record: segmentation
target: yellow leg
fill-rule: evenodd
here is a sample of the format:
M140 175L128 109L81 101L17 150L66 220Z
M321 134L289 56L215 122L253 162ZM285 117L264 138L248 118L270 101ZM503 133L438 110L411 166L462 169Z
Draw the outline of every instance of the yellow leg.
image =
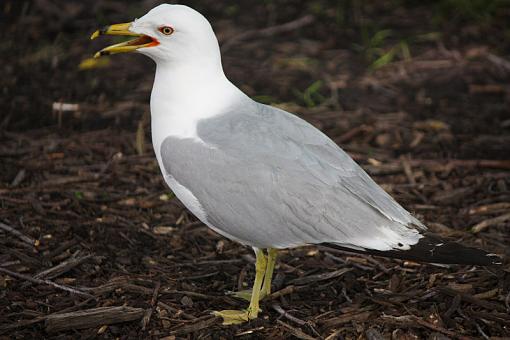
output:
M271 294L271 285L273 273L274 271L277 254L277 249L274 249L270 248L266 250L268 254L267 259L267 263L264 280L260 295L260 299L262 299L267 296Z
M266 257L261 249L256 249L256 274L251 297L250 304L246 310L226 310L213 312L214 315L219 316L223 318L223 324L227 325L243 323L253 319L257 318L259 310L259 299L267 263Z
M275 265L277 254L277 249L267 248L267 263L265 272L263 285L259 296L260 300L264 299L266 296L270 295L271 291L271 283ZM251 302L252 290L244 290L232 293L230 294L233 296Z

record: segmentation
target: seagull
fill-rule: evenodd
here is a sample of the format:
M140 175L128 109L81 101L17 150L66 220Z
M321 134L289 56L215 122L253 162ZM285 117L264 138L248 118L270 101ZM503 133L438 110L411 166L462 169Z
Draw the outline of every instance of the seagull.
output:
M213 312L227 324L238 324L257 318L259 311L259 301L271 294L271 282L278 250L308 245L318 245L352 252L434 263L480 265L500 264L499 257L479 249L469 248L433 235L422 222L415 218L370 178L368 174L345 152L321 131L302 119L286 111L254 101L228 80L223 71L219 44L209 21L197 11L184 5L161 4L132 22L107 26L93 33L91 39L104 35L130 36L134 39L103 48L94 57L136 51L153 59L157 66L150 100L152 140L155 154L164 179L179 200L202 222L221 235L254 249L256 257L254 285L251 291L238 292L236 296L250 301L248 308L241 310L228 310Z

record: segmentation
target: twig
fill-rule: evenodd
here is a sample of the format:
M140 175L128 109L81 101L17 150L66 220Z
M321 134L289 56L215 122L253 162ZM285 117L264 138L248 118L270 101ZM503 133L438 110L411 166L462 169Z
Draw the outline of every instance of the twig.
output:
M454 297L458 295L465 301L479 306L485 308L489 310L496 310L502 312L506 312L506 308L504 306L487 301L478 299L470 295L450 288L444 287L438 287L439 292L440 292L448 295Z
M27 255L22 252L15 250L17 249L8 248L0 246L0 250L17 258L23 263L33 265L31 266L37 267L41 266L41 262L37 259ZM26 243L22 243L20 242L21 245L27 245Z
M17 265L21 264L21 261L19 260L12 260L14 261L9 261L1 263L0 262L0 267L7 267L15 265Z
M490 339L487 335L481 328L478 323L469 316L466 315L461 311L459 309L458 314L461 316L470 323L473 324L482 337L486 340L490 340Z
M400 159L403 169L404 172L408 180L411 185L416 185L416 182L414 174L412 170L412 167L410 163L410 160L404 156L403 155Z
M76 239L72 239L72 240L62 242L57 248L52 251L46 256L45 256L49 261L53 260L58 256L65 251L78 243Z
M161 285L161 282L157 281L155 286L153 296L152 296L150 304L151 304L151 308L149 308L146 310L144 315L142 319L142 329L144 332L146 328L149 323L153 312L157 302L157 299Z
M176 314L177 316L181 316L186 319L189 320L193 320L197 319L195 316L188 314L181 310L173 307L167 304L160 301L157 302L157 303L159 307L166 309L168 312Z
M477 224L470 229L474 233L478 233L483 230L493 225L494 225L510 220L510 213L508 213L489 219L487 219Z
M380 318L383 322L388 323L392 323L397 325L401 327L403 326L408 327L415 327L419 326L427 328L437 332L439 332L451 337L461 339L471 339L460 335L452 331L450 331L442 327L435 325L423 320L420 318L413 315L394 316L388 315L382 315Z
M26 327L35 323L41 322L46 320L47 316L42 316L29 320L21 320L11 324L0 325L0 333L2 333L7 330L13 329Z
M73 268L94 257L92 254L86 255L82 257L77 257L80 251L76 251L71 259L64 261L57 265L53 267L40 272L35 275L34 274L34 278L39 279L47 278L48 279L52 279L61 275L65 273Z
M489 214L500 211L506 211L510 210L510 203L508 202L500 202L496 203L478 206L469 209L468 212L469 215L478 215Z
M179 294L186 295L202 299L216 299L217 297L191 291L185 291L170 289L163 289L161 292L161 294Z
M100 256L95 256L91 254L81 257L77 257L79 254L79 250L77 250L70 259L63 262L55 266L48 269L42 271L38 273L33 276L34 279L53 279L67 272L75 267L92 258L95 259L104 259ZM29 282L25 282L22 287L25 288L29 287L32 284Z
M21 169L17 174L14 179L11 183L11 187L15 187L19 185L26 177L26 169Z
M339 144L344 144L348 142L358 135L362 133L369 132L373 129L372 128L366 125L363 124L361 125L353 128L343 134L335 139L335 141Z
M284 322L280 320L277 320L277 323L283 326L288 330L291 334L300 339L307 340L314 340L316 339L312 337L305 333L299 329L295 328Z
M495 321L501 323L503 323L509 326L510 326L510 315L507 313L496 313L492 311L490 313L488 312L480 312L474 311L470 310L472 311L465 311L467 314L473 317L481 319Z
M23 280L29 281L33 283L49 285L62 290L69 292L73 294L79 295L87 298L96 299L94 296L71 287L58 284L48 280L38 279L8 270L0 267L0 271L10 276Z
M331 272L314 275L307 276L295 279L290 282L291 283L297 285L305 285L314 282L326 280L339 277L348 272L354 269L350 268L343 268L338 270Z
M192 266L190 267L197 266L206 265L211 266L227 264L233 264L246 262L244 260L240 259L233 259L231 260L210 260L198 261L196 262L192 261L176 263L169 265L169 268L188 266ZM187 227L183 226L182 228L184 229Z
M176 335L183 335L198 331L216 324L221 323L221 318L219 317L215 317L207 316L203 319L196 319L196 322L192 324L185 326L181 326L176 330L173 331L169 334Z
M21 239L23 241L33 246L37 247L40 243L39 240L37 240L24 234L17 230L4 223L0 222L0 229L7 231Z
M269 295L266 299L275 299L286 295L291 294L298 290L299 287L296 287L292 285L291 285L284 288Z
M503 58L498 56L491 53L490 52L487 56L487 59L497 66L502 68L510 72L510 62Z
M363 309L365 310L360 310L356 312L349 313L345 313L340 316L325 320L318 321L322 326L326 328L331 328L335 327L355 321L362 323L367 321L371 315L373 307L367 307Z
M276 304L272 304L272 308L276 311L282 316L288 319L289 320L294 322L302 326L304 326L308 323L293 316L283 309L280 305Z
M263 29L248 30L231 38L226 41L221 45L221 49L223 53L230 49L233 46L243 40L256 37L265 37L286 32L295 30L310 24L316 19L311 15L307 15L300 18L289 22L284 24L274 26Z

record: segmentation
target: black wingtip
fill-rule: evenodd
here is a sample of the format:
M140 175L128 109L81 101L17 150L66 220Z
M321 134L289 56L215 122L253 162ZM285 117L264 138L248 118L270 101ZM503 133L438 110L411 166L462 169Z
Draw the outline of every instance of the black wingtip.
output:
M350 252L361 253L385 257L422 262L448 264L457 264L485 266L502 265L502 260L498 255L479 249L464 246L458 243L444 240L433 234L426 234L421 238L417 244L413 245L407 250L397 250L384 251L368 249L364 250L355 250L335 244L330 243L324 244L325 246Z

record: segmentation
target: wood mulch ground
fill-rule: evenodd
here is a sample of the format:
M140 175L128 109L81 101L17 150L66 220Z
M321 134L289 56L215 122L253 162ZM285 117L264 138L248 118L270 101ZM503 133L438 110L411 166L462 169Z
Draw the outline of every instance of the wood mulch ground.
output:
M108 41L89 42L88 35L100 24L126 21L153 6L154 1L133 2L107 1L70 2L49 0L26 2L8 0L0 5L2 21L0 100L0 339L45 338L128 338L381 339L501 339L510 337L510 264L495 268L433 265L343 253L313 246L280 252L272 294L263 302L261 318L240 326L222 326L211 310L244 308L245 303L225 293L249 287L254 276L252 251L214 233L188 213L164 185L150 143L148 101L155 67L149 60L137 55L114 56L91 70L77 66ZM289 109L319 127L354 157L389 193L428 225L433 232L507 257L510 252L510 76L509 45L497 21L508 22L508 10L490 26L455 20L432 28L432 12L422 7L393 8L387 4L346 7L349 20L339 25L337 8L329 1L247 2L240 5L235 2L193 1L211 20L223 45L225 70L229 77L252 97ZM443 35L430 40L409 39L412 59L396 56L389 64L372 71L367 55L398 45L402 37L418 37L437 29ZM393 34L379 46L363 45L360 30L364 27L392 28Z

